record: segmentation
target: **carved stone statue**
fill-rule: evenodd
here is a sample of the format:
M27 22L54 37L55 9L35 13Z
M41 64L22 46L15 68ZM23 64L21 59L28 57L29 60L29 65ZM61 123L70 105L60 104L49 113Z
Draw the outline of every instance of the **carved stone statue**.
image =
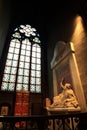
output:
M69 107L78 108L79 106L79 104L73 90L72 91L71 85L72 84L68 83L63 84L64 79L62 79L62 81L60 83L60 87L64 88L63 89L61 93L57 96L56 95L53 99L53 104L50 105L50 108L71 108Z

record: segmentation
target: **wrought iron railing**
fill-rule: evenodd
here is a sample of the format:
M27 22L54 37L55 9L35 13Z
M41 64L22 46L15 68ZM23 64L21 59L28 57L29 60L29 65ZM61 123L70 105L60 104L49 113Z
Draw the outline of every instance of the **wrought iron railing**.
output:
M6 116L0 117L0 130L87 130L87 113L64 113L66 114L62 113L64 114L48 115L40 115L24 116L25 117L21 116L19 117L11 116Z

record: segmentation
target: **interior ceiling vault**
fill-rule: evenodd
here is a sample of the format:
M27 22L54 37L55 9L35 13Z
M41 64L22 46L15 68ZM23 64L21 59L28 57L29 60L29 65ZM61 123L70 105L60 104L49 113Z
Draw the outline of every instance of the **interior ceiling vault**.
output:
M62 17L66 14L68 14L72 12L74 13L78 13L83 11L84 13L87 3L86 5L86 0L65 0L67 1L61 0L56 1L54 0L44 0L38 1L40 0L35 1L33 0L29 1L29 0L20 1L16 0L12 0L11 3L11 18L12 22L14 25L19 24L29 24L37 28L42 32L43 32L47 33L50 26L50 24L51 24L55 21L58 16L61 17L62 15Z

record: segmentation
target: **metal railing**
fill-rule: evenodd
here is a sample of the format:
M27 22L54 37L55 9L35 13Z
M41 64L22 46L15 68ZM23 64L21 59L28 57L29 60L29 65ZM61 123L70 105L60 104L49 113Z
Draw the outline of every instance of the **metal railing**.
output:
M66 114L62 113L64 114L47 115L40 115L24 116L17 116L19 117L11 116L6 116L0 117L0 130L87 130L87 113L64 113Z

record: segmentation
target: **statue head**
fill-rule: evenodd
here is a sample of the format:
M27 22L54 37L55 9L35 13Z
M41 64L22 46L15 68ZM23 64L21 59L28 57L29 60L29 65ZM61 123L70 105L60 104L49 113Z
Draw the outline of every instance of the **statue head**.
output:
M65 89L70 89L71 88L71 84L70 83L66 83L65 85Z

